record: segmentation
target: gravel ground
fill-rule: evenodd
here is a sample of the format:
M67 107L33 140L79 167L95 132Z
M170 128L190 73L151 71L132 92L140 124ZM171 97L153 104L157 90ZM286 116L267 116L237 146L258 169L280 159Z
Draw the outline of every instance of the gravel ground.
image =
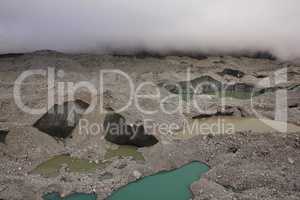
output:
M81 130L78 126L73 130L72 137L64 141L60 141L38 130L32 126L43 114L32 115L22 111L18 108L13 98L14 83L20 74L26 70L53 67L56 71L63 70L64 74L57 77L57 81L89 81L99 88L99 70L108 69L119 69L128 74L135 84L150 81L158 85L163 82L175 82L187 80L186 72L188 68L192 72L189 80L205 75L209 75L215 79L226 83L237 82L251 84L261 87L267 87L260 77L273 77L275 71L286 67L288 71L288 81L276 87L287 88L300 84L300 69L297 65L264 59L224 57L210 57L200 60L187 57L173 57L157 58L149 57L141 58L118 56L80 55L67 55L50 51L44 51L13 57L0 57L0 130L9 131L5 138L5 143L0 143L0 199L9 200L40 200L42 195L46 192L56 191L65 195L72 192L96 192L99 199L105 199L113 191L139 178L137 174L147 176L165 170L175 169L185 164L196 160L201 161L209 165L210 169L199 181L192 184L191 189L195 200L231 199L256 200L300 199L300 132L292 133L284 133L272 132L259 134L251 131L241 132L230 135L201 135L188 139L176 139L160 133L156 135L160 142L152 147L138 149L146 159L137 161L130 157L122 158L114 158L108 161L104 160L107 149L115 147L103 139L103 130L95 135L81 135ZM37 174L30 173L35 167L54 156L65 153L97 163L106 162L93 173L80 173L70 172L67 166L62 166L57 177L51 177L47 178ZM102 84L106 90L99 94L87 94L85 90L78 92L75 97L90 103L93 99L102 99L104 105L117 109L125 102L130 93L126 79L116 76L106 75ZM34 76L26 80L21 89L25 104L35 108L41 108L47 104L47 80L41 76ZM126 118L130 122L151 118L156 124L176 122L181 128L184 120L188 120L195 113L177 112L167 115L160 110L155 114L143 114L133 105L122 113ZM274 98L274 93L267 93L253 99L256 111L269 118L274 118L274 109L276 105ZM298 86L288 90L288 122L300 125L300 110L297 103L300 93ZM249 100L230 99L226 103L231 106L239 108L239 116L255 116ZM101 106L97 104L97 109L89 114L81 117L91 122L102 124L104 115L100 110ZM219 107L220 100L203 95L199 100L201 106L211 109ZM239 78L227 75L219 76L226 67L242 71L246 75ZM157 103L144 99L140 104L148 109L157 108ZM171 109L178 104L172 101L165 104ZM149 95L153 90L146 88L141 91ZM161 89L162 95L168 95L169 91Z

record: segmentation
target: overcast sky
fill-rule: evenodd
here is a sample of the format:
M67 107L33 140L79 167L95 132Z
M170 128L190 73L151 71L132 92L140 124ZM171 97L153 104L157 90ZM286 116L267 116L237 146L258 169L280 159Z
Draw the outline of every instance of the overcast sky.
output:
M128 51L142 48L159 52L164 52L170 50L229 53L234 52L240 52L244 50L259 51L267 50L284 59L300 58L300 0L294 0L0 0L0 53L32 51L40 49L49 49L67 52L89 52L94 51L101 52L107 48Z

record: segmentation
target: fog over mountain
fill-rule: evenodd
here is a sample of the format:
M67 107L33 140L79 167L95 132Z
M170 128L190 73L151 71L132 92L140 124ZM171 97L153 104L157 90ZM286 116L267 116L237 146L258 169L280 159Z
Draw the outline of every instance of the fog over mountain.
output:
M133 52L143 50L161 53L166 53L171 51L211 53L239 53L247 51L253 52L258 51L267 51L282 59L295 59L300 57L300 0L150 0L36 0L0 0L0 53L27 52L42 49L49 49L67 52L89 52L106 53L112 50L126 52Z

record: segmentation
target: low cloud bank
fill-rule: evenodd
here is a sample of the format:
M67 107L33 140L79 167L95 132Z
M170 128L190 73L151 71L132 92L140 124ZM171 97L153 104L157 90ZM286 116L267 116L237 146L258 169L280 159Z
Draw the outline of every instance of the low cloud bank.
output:
M177 52L211 54L241 54L259 52L268 52L281 59L290 60L300 58L300 0L292 0L204 0L113 0L28 0L24 1L16 0L1 0L0 5L0 53L28 52L43 49L49 49L66 52L82 52L105 53L113 52L130 53L145 51L161 54L167 54L171 52Z

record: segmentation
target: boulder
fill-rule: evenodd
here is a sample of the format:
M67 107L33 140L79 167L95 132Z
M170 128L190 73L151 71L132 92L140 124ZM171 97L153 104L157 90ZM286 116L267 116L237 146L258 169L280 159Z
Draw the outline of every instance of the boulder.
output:
M72 102L65 102L64 104L60 105L56 104L44 115L36 122L33 126L39 130L48 134L56 138L63 139L70 137L72 132L78 123L82 113L88 108L89 104L86 103L80 100L76 100Z
M166 89L170 92L174 94L192 94L196 92L201 92L202 94L213 93L217 91L219 92L220 91L222 87L222 83L219 81L209 76L205 75L194 79L190 81L183 81L176 83L169 83L161 84L160 86L164 87Z
M128 145L129 143L130 138L132 134L131 134L129 126L126 123L126 119L121 115L117 113L108 113L105 117L103 125L105 132L105 138L106 140L119 145Z
M9 132L9 130L5 129L0 129L0 143L5 143L5 141L6 137Z
M146 147L151 146L157 143L158 143L158 141L155 136L151 135L145 133L145 130L143 125L134 125L130 127L133 133L132 137L130 141L132 144L138 147Z
M131 145L139 147L148 147L156 144L158 141L155 136L151 135L145 133L145 130L143 125L129 125L126 123L126 119L121 115L118 113L111 112L106 115L104 121L105 138L106 140L115 144L122 145Z
M245 76L245 73L239 70L232 69L228 68L224 69L222 72L218 73L218 74L222 76L227 75L232 76L237 78L241 78Z

